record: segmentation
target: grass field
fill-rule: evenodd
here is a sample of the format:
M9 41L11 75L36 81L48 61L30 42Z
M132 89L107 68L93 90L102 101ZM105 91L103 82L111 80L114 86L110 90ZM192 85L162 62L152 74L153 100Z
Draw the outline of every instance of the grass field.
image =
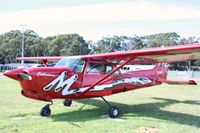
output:
M47 117L41 117L31 118L34 116L38 116L41 108L47 103L26 98L21 95L21 90L18 82L7 78L0 78L0 132L4 133L5 132L45 133L53 132L51 133L59 132L57 133L84 132L86 133L91 132L120 132L133 133L144 127L148 128L155 132L162 133L196 133L200 132L200 86L172 86L165 84L159 86L141 89L114 95L105 98L109 101L112 106L117 106L120 111L119 119L113 119L106 117L100 117L108 113L109 108L105 102L101 98L74 100L72 104L77 106L71 108L62 106L62 100L55 100L53 105L51 107L51 116ZM10 118L22 117L25 119L15 120Z

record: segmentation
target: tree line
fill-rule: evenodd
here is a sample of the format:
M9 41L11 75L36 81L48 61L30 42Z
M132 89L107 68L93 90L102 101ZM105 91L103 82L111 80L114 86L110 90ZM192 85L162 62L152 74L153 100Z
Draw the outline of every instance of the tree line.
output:
M143 36L138 36L134 34L134 35L128 37L126 36L115 36L111 37L109 36L103 37L98 41L93 43L91 40L87 41L81 36L75 33L71 34L62 34L54 36L49 36L45 38L42 37L32 30L26 30L24 33L24 57L28 57L51 56L67 56L82 55L91 54L104 53L120 51L125 51L137 49L141 49L150 48L170 46L190 44L199 43L200 38L193 37L185 38L181 38L176 32L162 33ZM0 64L11 63L17 63L16 57L22 57L22 39L23 33L18 30L12 30L0 35ZM200 60L191 61L181 62L172 63L171 69L177 70L179 66L188 66L183 69L191 69L191 65L196 66L200 65Z

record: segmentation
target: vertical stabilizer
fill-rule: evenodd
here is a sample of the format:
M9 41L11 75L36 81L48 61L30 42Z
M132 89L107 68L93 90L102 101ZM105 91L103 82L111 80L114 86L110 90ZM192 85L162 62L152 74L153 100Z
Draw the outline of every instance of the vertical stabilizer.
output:
M157 63L155 67L154 66L153 71L155 72L155 76L157 77L160 77L162 79L166 79L167 77L168 70L170 65L169 63Z

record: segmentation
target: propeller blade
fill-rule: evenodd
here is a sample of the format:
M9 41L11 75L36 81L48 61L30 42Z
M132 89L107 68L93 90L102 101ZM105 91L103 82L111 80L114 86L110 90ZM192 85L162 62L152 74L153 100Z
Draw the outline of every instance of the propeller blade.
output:
M18 73L17 76L22 78L26 80L32 80L32 77L26 74L22 73Z

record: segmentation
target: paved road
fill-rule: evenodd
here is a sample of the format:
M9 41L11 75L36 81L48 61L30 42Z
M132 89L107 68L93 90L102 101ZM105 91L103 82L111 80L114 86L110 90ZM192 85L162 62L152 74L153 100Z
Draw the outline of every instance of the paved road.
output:
M0 78L8 78L2 74L4 73L0 73Z

